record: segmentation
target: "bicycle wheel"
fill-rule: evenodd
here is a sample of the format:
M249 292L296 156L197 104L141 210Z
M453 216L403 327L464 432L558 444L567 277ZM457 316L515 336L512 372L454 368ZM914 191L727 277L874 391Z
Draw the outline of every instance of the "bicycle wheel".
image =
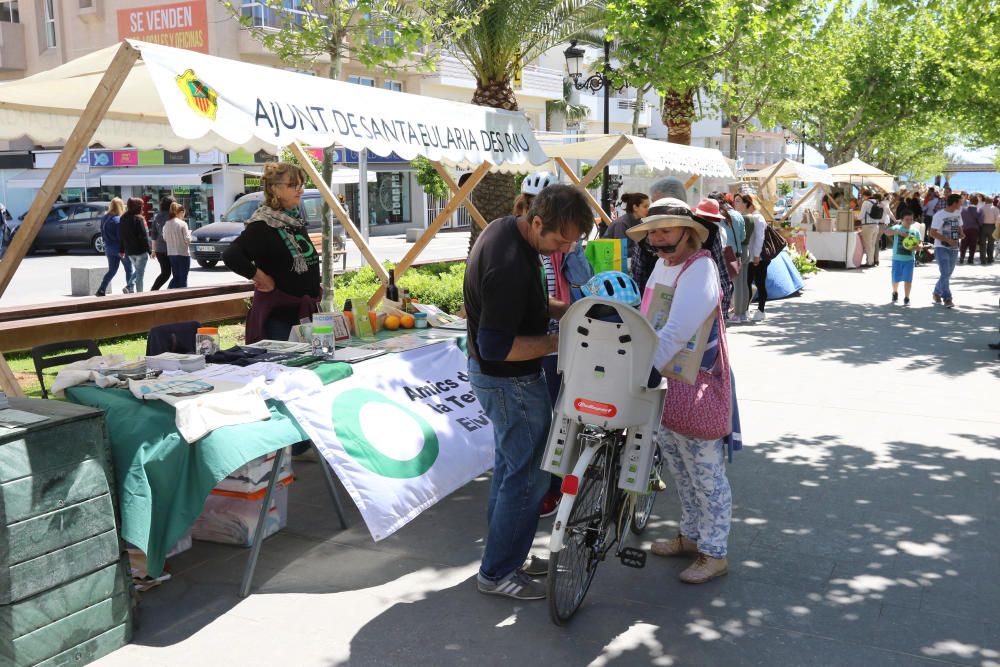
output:
M609 493L608 446L602 446L583 475L565 530L565 536L562 549L558 552L550 555L547 594L551 619L558 625L564 625L578 609L589 588L598 565L603 556L609 531L613 523L605 515L608 509Z
M636 498L635 506L630 527L632 533L639 536L647 525L651 514L662 478L663 458L658 446L654 453L653 463L650 474L650 491Z

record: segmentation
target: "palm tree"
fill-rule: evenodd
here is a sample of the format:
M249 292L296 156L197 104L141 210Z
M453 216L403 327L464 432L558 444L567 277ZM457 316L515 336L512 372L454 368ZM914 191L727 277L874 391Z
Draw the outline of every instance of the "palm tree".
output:
M571 124L575 124L589 116L590 108L586 105L572 104L573 83L568 77L563 79L563 95L561 99L557 100L550 100L546 102L546 126L551 128L551 116L554 114L562 114L565 118L567 125Z
M530 62L558 44L567 41L575 35L601 26L604 18L604 0L505 0L493 3L483 10L481 0L449 0L448 13L459 18L479 12L479 21L452 42L452 49L460 55L476 80L476 89L472 98L472 104L514 111L519 109L511 82L518 62ZM473 192L473 202L488 221L510 214L516 191L514 176L509 174L492 173L487 175ZM474 224L470 241L470 250L478 235L478 229Z

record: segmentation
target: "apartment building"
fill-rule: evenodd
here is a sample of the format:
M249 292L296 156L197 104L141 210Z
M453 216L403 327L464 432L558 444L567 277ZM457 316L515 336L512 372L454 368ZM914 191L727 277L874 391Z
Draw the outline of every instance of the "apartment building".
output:
M223 4L215 0L184 0L167 4L145 0L0 0L0 79L17 79L40 72L131 37L217 56L324 76L329 66L321 59L311 66L291 67L269 52L234 19ZM196 226L218 219L238 196L259 186L260 164L274 156L237 151L230 154L136 150L127 146L93 147L83 155L61 198L66 201L104 201L113 196L140 196L154 202L167 193L186 203ZM376 178L368 184L368 221L372 234L395 233L408 227L424 226L435 213L439 204L429 201L413 177L410 163L395 156L367 154L368 169ZM344 63L343 76L350 83L465 102L471 101L476 82L457 57L445 55L434 73L399 72L395 73L373 72L350 60ZM59 153L59 146L37 146L27 139L10 142L0 154L0 198L15 215L25 212ZM561 98L565 67L560 50L525 66L516 93L521 107L536 129L546 129L545 101ZM240 11L262 29L281 25L286 15L302 12L292 7L276 11L254 0L243 0ZM358 186L350 183L338 186L354 216L358 211ZM358 153L341 150L336 153L340 164L357 167ZM388 33L370 39L392 39Z

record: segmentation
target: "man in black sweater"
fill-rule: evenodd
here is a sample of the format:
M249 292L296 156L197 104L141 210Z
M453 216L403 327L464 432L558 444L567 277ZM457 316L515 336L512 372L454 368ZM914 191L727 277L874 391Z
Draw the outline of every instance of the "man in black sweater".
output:
M548 561L536 558L525 564L537 526L539 505L549 485L549 475L540 469L551 418L552 407L540 358L558 350L558 335L547 333L550 318L560 319L568 306L549 297L539 256L568 251L593 229L593 215L582 192L569 185L551 185L536 195L526 216L501 218L492 222L480 236L470 254L464 281L464 298L467 315L470 382L494 429L495 462L488 508L488 530L484 555L477 579L480 592L525 600L545 598L545 589L530 577L547 574Z

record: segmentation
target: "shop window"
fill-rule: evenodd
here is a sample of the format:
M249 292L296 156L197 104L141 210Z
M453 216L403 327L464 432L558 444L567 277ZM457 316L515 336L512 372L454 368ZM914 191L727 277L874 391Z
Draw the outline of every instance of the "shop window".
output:
M56 37L56 31L54 5L54 0L43 0L44 12L44 23L47 48L55 48L57 44Z
M411 222L410 198L411 194L409 172L392 171L394 172L376 172L376 183L368 183L369 226L377 226ZM352 220L357 221L358 205L358 185L348 183L345 187L345 195Z
M0 22L20 23L19 16L19 0L0 0Z

